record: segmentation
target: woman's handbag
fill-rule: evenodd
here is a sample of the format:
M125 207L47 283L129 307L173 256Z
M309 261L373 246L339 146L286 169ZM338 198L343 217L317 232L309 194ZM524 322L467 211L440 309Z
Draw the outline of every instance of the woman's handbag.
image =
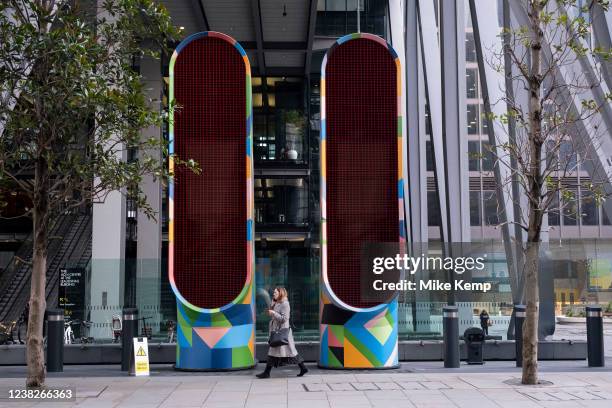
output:
M278 330L271 332L268 342L269 346L274 347L278 347L289 344L289 334L290 328L282 328Z

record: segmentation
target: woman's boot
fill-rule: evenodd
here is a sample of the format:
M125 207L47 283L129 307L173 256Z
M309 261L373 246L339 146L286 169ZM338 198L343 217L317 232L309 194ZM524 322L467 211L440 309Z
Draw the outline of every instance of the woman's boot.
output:
M267 362L265 370L261 373L256 375L256 377L261 379L268 378L270 377L270 373L272 368L272 364L271 362Z
M300 371L297 377L301 377L305 375L308 371L308 370L305 365L304 362L302 362L298 364Z

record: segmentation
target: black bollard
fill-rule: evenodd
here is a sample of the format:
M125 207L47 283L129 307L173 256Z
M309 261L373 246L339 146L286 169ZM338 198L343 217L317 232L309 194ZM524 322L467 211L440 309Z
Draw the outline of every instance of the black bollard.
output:
M523 326L524 320L526 316L526 305L514 304L515 322L515 353L516 367L522 367L523 333Z
M122 341L122 350L121 371L129 371L131 361L133 358L133 338L138 336L138 308L123 308L122 335L121 333Z
M443 328L444 350L445 350L444 357L444 368L460 368L459 328L458 315L458 308L455 306L445 306L443 309Z
M587 337L588 365L590 367L605 367L603 329L602 310L601 306L586 306L586 313Z
M46 311L47 329L47 372L63 372L64 348L64 309L49 309Z

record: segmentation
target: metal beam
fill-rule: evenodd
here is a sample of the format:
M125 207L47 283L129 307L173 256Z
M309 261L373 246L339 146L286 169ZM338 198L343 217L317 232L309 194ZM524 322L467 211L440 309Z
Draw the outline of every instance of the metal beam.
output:
M261 47L263 52L296 52L303 53L307 52L307 42L296 42L272 41L270 42L263 42ZM241 46L246 50L258 50L258 42L254 41L240 41Z
M303 66L294 66L284 67L266 67L264 73L257 67L252 67L252 71L254 76L286 76L301 77L304 75L304 71Z
M306 47L306 52L304 68L304 75L309 77L311 67L312 51L313 45L316 26L317 9L318 1L316 0L310 0L310 10L308 24L308 31Z
M253 21L253 25L255 33L257 48L257 55L258 67L259 75L263 76L266 75L266 71L264 53L263 48L263 35L261 19L261 15L260 4L259 0L251 0L251 8Z
M406 121L407 130L405 139L406 143L405 151L407 155L407 190L405 206L406 217L409 222L409 238L411 243L423 243L428 241L427 192L426 154L425 99L424 79L422 75L422 56L420 51L417 9L417 0L407 0L405 12L405 62L404 69L406 81L403 88L405 93L404 98L406 102Z
M442 204L447 207L448 219L448 231L447 242L470 242L469 189L467 142L465 72L465 43L464 0L457 0L452 2L440 2L440 38L442 82L442 122L444 138L444 169L446 176L446 202ZM434 33L427 32L427 36Z
M426 94L430 113L431 135L434 160L434 172L439 201L441 224L441 241L448 241L448 225L446 178L444 170L444 149L442 123L442 100L440 46L438 42L436 16L433 1L418 1L418 16L421 52L423 59L423 63Z
M203 27L205 31L209 31L211 30L208 22L204 7L202 1L203 0L190 0L194 13L198 18L199 22Z

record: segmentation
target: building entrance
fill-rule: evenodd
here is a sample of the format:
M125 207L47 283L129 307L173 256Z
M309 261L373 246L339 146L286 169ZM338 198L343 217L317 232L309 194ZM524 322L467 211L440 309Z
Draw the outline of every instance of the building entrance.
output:
M273 241L261 240L256 242L256 274L255 278L256 286L256 334L258 341L265 341L268 337L268 326L269 318L265 312L269 305L272 291L277 286L283 286L287 289L291 306L291 319L294 330L294 336L296 340L307 340L318 341L318 327L319 297L318 291L319 283L318 264L311 256L312 250L304 245L305 240L293 241Z

